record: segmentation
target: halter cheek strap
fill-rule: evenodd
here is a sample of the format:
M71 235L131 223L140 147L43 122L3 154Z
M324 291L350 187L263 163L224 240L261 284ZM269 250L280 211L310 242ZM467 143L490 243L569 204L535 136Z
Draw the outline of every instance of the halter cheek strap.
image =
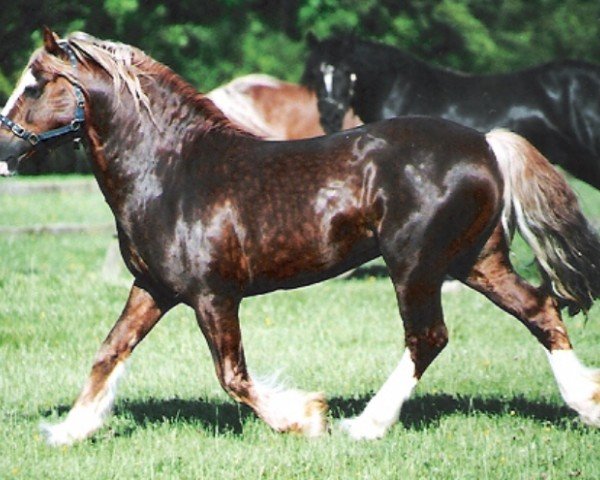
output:
M39 133L31 132L2 114L0 114L0 125L6 127L17 137L27 141L33 146L37 145L41 142L43 142L69 134L75 134L74 139L77 146L81 139L80 131L85 119L85 98L81 89L77 84L72 84L76 100L76 107L73 120L67 125L54 129ZM75 69L77 66L77 60L72 48L64 41L58 44L68 56L71 64Z

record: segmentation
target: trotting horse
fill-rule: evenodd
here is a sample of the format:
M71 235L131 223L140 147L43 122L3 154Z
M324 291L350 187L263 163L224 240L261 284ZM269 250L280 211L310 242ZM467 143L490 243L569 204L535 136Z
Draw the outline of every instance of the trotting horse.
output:
M575 176L600 190L600 66L580 61L559 61L512 73L492 75L469 75L431 66L391 46L358 39L351 35L336 36L320 41L309 34L310 54L305 67L303 82L318 94L322 125L328 134L340 130L343 113L350 107L366 123L402 115L425 115L438 116L484 131L500 127L507 128L526 137L552 162L561 166Z
M274 77L262 74L250 74L235 79L230 82L211 91L206 94L233 124L257 136L267 140L289 140L307 138L324 135L325 133L320 123L316 94L304 86L282 81ZM345 114L340 127L345 130L363 124L349 109Z
M170 70L135 48L78 33L61 40L45 29L43 47L34 53L0 117L0 155L6 173L38 145L81 137L88 146L95 176L115 217L122 255L134 279L125 308L97 354L88 379L66 419L45 429L50 444L68 444L87 437L100 428L113 403L117 380L134 348L173 306L184 303L193 309L211 352L219 382L231 397L248 405L275 430L317 435L327 431L324 395L262 385L248 374L237 312L243 297L319 282L382 254L393 283L404 325L406 349L393 373L359 416L341 423L352 438L380 438L397 421L402 404L448 340L439 291L448 273L475 289L522 322L544 347L564 400L589 424L600 426L600 373L581 364L573 350L558 306L576 311L589 309L600 294L600 241L581 213L572 190L548 162L525 139L503 130L484 134L451 122L424 117L400 118L308 140L267 143L233 127L215 106ZM528 284L513 271L509 258L509 239L515 223L535 251L545 281L539 289Z

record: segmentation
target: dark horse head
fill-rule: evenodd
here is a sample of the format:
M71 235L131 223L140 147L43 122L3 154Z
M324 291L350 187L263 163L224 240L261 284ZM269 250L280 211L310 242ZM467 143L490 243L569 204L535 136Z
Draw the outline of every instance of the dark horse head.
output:
M327 134L341 130L345 113L351 108L357 80L357 76L354 71L350 56L354 48L354 37L346 36L320 42L312 33L306 37L311 51L301 82L317 94L317 99L321 125Z
M345 112L351 107L365 124L382 119L374 113L384 108L383 102L400 76L409 75L417 61L409 55L402 54L388 45L363 40L352 34L342 33L319 41L313 34L306 35L310 52L302 78L302 83L317 93L321 124L328 134L342 129L342 119ZM386 114L385 118L396 116L396 114Z

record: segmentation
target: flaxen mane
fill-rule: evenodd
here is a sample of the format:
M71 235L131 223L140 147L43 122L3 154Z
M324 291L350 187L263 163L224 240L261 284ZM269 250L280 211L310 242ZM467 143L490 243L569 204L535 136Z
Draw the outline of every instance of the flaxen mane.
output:
M91 61L101 68L112 78L117 107L124 90L135 99L136 110L145 110L154 122L154 119L149 100L139 79L153 79L158 83L167 83L171 85L174 91L188 99L190 104L194 105L205 119L207 128L211 130L220 130L247 135L251 134L233 125L225 115L207 98L168 67L154 60L139 49L122 43L98 39L86 33L76 32L70 35L64 40L72 49L78 60L84 67ZM57 57L47 56L44 60L44 69L58 69L64 76L64 64ZM76 77L70 80L77 82Z

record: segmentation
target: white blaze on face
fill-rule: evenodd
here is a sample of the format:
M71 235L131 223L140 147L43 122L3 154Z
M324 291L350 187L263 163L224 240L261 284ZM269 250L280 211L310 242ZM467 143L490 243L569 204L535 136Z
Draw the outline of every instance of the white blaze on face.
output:
M325 85L325 89L328 96L331 96L333 92L333 75L336 68L332 65L322 63L320 69L323 75L323 80Z
M1 112L2 116L7 116L13 108L18 99L23 93L27 87L36 85L37 81L34 76L31 70L29 68L24 71L15 89L9 98L7 102Z

